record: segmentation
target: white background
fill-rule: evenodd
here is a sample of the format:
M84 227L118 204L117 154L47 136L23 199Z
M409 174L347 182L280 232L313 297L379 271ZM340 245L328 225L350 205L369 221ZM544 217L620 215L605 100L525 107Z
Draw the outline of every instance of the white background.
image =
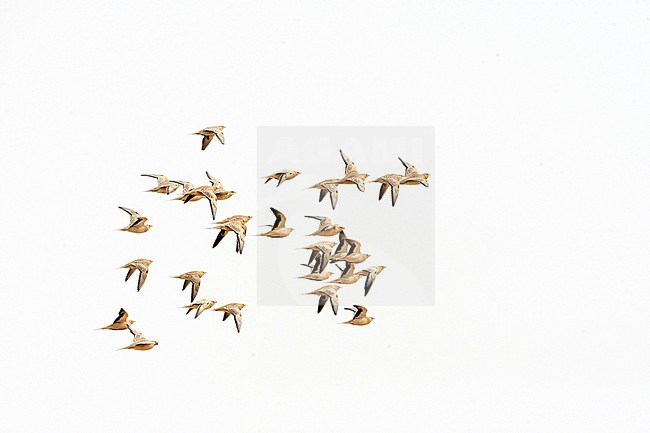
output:
M125 2L3 2L0 15L0 142L2 146L0 181L4 187L2 242L0 420L6 431L129 431L330 432L334 431L569 432L647 432L649 421L650 374L649 203L649 6L641 2L462 2ZM138 174L156 170L199 183L207 168L238 194L221 205L220 214L255 212L255 141L257 125L436 125L436 307L373 307L374 323L364 328L339 326L315 316L312 307L245 307L242 334L210 312L193 321L176 308L190 298L169 275L193 269L208 270L200 296L242 302L255 298L256 242L252 236L243 257L228 248L209 249L214 233L204 230L210 218L206 202L183 205L144 191L151 183ZM150 352L115 352L130 340L124 333L92 330L111 322L121 305L128 309L144 334L161 342ZM115 268L140 255L156 260L141 294ZM126 221L118 205L130 206L150 216L154 229L140 236L114 231ZM226 125L227 146L216 144L200 153L200 138L186 134L213 123Z
M431 172L434 165L434 127L372 127L265 127L258 130L258 176L265 176L285 168L301 171L299 176L276 187L277 181L273 180L266 184L260 181L257 206L260 219L254 226L273 223L275 218L269 207L278 208L287 218L287 226L295 229L289 236L281 239L261 239L258 246L258 289L257 300L259 305L311 305L316 310L318 297L301 295L331 283L296 278L309 273L310 269L300 265L307 262L311 252L301 248L322 241L338 242L338 237L306 236L318 230L319 222L304 215L325 216L345 228L346 237L361 241L361 252L371 255L367 260L355 266L355 272L377 265L387 266L377 278L368 295L364 297L365 276L354 284L342 285L338 292L341 305L361 304L367 306L415 306L434 305L434 189L432 172L429 189L419 185L402 185L395 208L391 206L390 190L378 201L380 184L370 182L388 173L404 174L404 168L397 156L415 165L421 173ZM368 174L365 193L360 192L355 185L338 185L339 197L336 209L332 210L329 196L319 203L319 190L308 188L324 180L343 177L345 165L339 153L340 148L355 163L360 173ZM325 268L333 273L330 282L342 274L333 263ZM252 233L267 231L268 227L262 227Z

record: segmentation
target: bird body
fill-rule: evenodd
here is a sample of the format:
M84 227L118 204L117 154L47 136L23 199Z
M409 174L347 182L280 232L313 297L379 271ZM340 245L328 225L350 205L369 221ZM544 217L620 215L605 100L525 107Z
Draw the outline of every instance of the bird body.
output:
M132 329L128 324L127 329L132 333L133 337L133 343L129 345L118 350L132 349L133 350L144 351L149 350L158 345L158 341L149 340L141 333Z
M369 317L366 315L368 310L364 307L359 305L354 305L354 308L347 307L344 309L351 311L355 313L353 318L347 322L343 322L343 324L349 324L359 326L363 326L367 325L375 319L373 317Z
M119 230L140 234L146 232L153 226L144 223L149 219L145 218L137 212L133 210L120 206L119 208L129 214L130 218L129 224Z
M201 279L205 274L207 272L201 271L191 271L171 278L175 278L184 280L182 289L183 291L191 284L192 289L191 296L191 302L194 302L195 297L198 293L200 287Z
M177 190L180 186L178 183L169 181L169 180L166 176L159 174L142 174L141 176L149 177L157 179L157 186L147 191L149 192L162 193L167 195Z
M273 238L283 238L288 236L294 229L286 227L286 219L285 215L281 212L274 208L270 208L273 213L276 217L276 219L270 231L257 235L261 236Z
M223 312L223 322L227 319L232 315L235 321L236 327L238 334L241 330L242 322L242 309L247 305L239 303L232 303L210 310L212 311Z
M430 175L427 173L419 173L415 167L411 164L405 161L400 157L398 158L405 168L405 173L404 177L400 181L400 183L406 185L422 185L426 187L429 187L428 179Z
M360 192L365 192L365 181L369 175L364 173L359 173L359 172L355 164L340 150L340 154L345 164L345 176L339 180L339 184L352 184L356 185Z
M360 263L366 260L371 255L367 254L361 253L361 242L347 238L345 241L350 247L348 251L344 254L341 252L334 255L331 259L332 262L343 261L347 263L352 264Z
M329 301L331 305L333 311L336 316L338 312L339 300L337 293L341 286L335 285L326 285L316 290L311 292L305 293L305 295L314 295L319 296L319 301L317 309L317 313L321 312L325 304Z
M208 146L214 137L216 136L221 143L221 144L225 144L225 138L223 132L224 126L210 126L212 127L207 127L193 134L196 135L200 135L203 137L202 142L202 149L200 150L205 150Z
M366 274L366 281L364 287L364 296L368 295L369 291L377 277L386 267L384 266L372 266L360 272Z
M315 232L310 234L309 236L333 236L343 231L346 228L337 224L333 224L330 218L319 216L305 216L308 218L319 220L320 223L318 228Z
M278 180L276 187L278 187L286 181L293 179L298 176L302 172L291 170L282 170L267 176L263 177L266 179L265 184L273 179Z
M122 308L121 308L116 319L109 325L98 329L105 330L126 330L128 325L133 325L134 321L128 319L128 313Z
M187 309L186 315L192 311L196 311L195 315L195 319L203 312L213 307L216 302L211 300L202 299L189 305L181 307Z
M319 202L322 202L325 197L329 194L331 206L333 210L335 209L338 201L338 190L337 188L340 183L340 179L326 179L306 189L319 189Z
M379 195L379 200L381 200L385 193L390 187L391 193L392 206L395 206L398 197L399 191L399 187L400 183L404 177L398 174L388 174L383 176L372 181L372 182L381 183Z
M213 244L212 248L215 248L227 234L229 232L233 232L237 235L236 252L243 254L244 243L247 230L246 224L252 217L248 216L236 215L216 223L213 229L220 230Z
M147 259L136 259L120 267L128 269L125 281L126 283L136 270L139 272L137 288L138 293L143 285L147 277L148 273L148 267L154 261Z

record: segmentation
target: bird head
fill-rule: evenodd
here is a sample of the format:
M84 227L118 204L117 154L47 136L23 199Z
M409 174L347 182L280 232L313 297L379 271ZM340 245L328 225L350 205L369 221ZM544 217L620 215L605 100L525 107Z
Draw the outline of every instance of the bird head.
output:
M153 225L147 224L145 226L146 230L144 231L147 231L154 226L151 226Z
M129 326L135 323L135 321L133 320L127 320L127 323Z

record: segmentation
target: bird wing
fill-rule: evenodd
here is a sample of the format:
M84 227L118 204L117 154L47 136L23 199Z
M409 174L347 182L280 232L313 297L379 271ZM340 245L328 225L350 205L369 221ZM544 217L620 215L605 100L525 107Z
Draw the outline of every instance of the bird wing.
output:
M271 210L276 217L276 219L273 226L272 225L272 230L274 230L277 228L281 228L285 227L286 219L285 215L281 212L274 208L271 208Z
M348 175L352 173L357 172L357 169L354 163L340 150L340 153L343 160L345 164L345 175Z
M212 140L214 136L213 134L205 134L203 135L202 144L202 150L205 150L208 146Z
M207 171L205 172L212 186L219 187L217 188L222 188L222 185L220 181L218 180Z
M367 312L367 309L364 307L359 305L355 305L353 306L357 309L355 314L353 318L353 320L359 318L365 317Z
M367 295L374 282L376 277L377 277L377 273L373 272L368 272L367 274L366 281L364 285L364 296L368 296Z
M286 179L286 173L282 173L279 178L278 180L278 184L275 186L277 187L281 185Z
M137 269L134 267L129 267L127 273L125 280L125 282L129 280L129 279L135 271Z
M328 299L328 296L324 294L319 297L319 301L317 311L319 313L321 312Z
M347 262L345 267L343 271L342 272L341 277L345 277L350 275L354 273L355 266L354 265L354 264Z
M223 321L227 320L231 313L227 311L224 311L224 313L222 321Z
M321 201L324 199L328 192L326 189L321 189L319 193L319 202L323 202Z
M140 272L138 280L137 291L139 292L143 285L147 277L148 273L148 268L145 267L145 268L140 269Z
M200 287L200 279L199 279L194 282L192 282L192 287L191 302L193 302L197 295Z
M338 294L333 294L335 295L330 296L330 301L332 309L335 315L337 315L338 312L339 302Z
M361 249L361 245L359 241L353 240L348 238L346 241L350 246L350 248L348 252L348 255L355 253L355 252L359 253Z
M221 143L223 145L225 145L225 137L223 132L219 130L214 131L214 132L218 139Z
M114 321L113 323L125 323L128 317L128 314L122 307L119 312L118 316Z
M128 213L129 215L134 216L134 215L136 216L140 215L136 211L123 207L120 206L119 208L124 211Z
M235 316L234 317L237 330L238 334L240 332L242 324L242 318L241 314L237 313L233 315Z
M379 199L380 201L386 192L388 188L388 184L384 183L382 183L380 187L379 195Z
M400 157L397 157L405 168L405 175L417 174L418 173L416 167L411 164L405 161Z
M396 184L391 185L391 192L392 206L395 206L398 196L399 192L399 182L395 183Z
M342 251L347 243L346 241L347 237L343 231L342 230L339 234L339 244L336 249L335 251L335 255L336 254Z
M338 191L335 185L332 189L328 188L330 196L331 205L333 210L337 207L336 206L338 199Z
M226 236L227 232L226 230L222 229L221 229L218 234L213 244L212 248L215 248L223 239Z

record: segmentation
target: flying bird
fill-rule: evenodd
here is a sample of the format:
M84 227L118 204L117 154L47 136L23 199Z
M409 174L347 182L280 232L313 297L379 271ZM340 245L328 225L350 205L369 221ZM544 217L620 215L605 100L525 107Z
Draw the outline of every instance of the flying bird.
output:
M360 326L364 326L367 325L375 319L375 318L366 316L367 312L367 308L359 305L354 305L353 308L346 307L345 309L351 311L355 313L352 319L346 322L343 322L343 324L348 324Z
M183 308L187 309L186 315L193 311L196 311L195 315L195 319L203 312L213 307L216 302L211 300L202 299L189 305L184 306L179 308Z
M193 302L197 295L200 287L201 278L205 275L206 272L200 271L191 271L171 278L175 278L184 280L182 289L183 291L191 284L192 291L191 296L191 302Z
M357 282L361 277L367 275L363 271L355 273L355 264L347 262L345 269L336 265L342 272L340 277L336 279L331 281L331 283L336 284L353 284Z
M369 175L364 173L359 173L359 172L355 164L344 154L342 150L339 150L342 158L345 164L345 176L338 182L341 184L352 184L356 185L361 192L365 192L365 181Z
M136 259L120 267L121 268L126 268L128 269L125 280L126 283L136 270L139 272L137 287L137 291L139 292L143 285L147 277L148 273L148 266L154 261L147 259Z
M320 223L318 228L315 232L310 234L309 236L333 236L339 233L345 229L345 227L334 224L332 222L329 218L321 216L304 216L307 218L317 219Z
M202 150L206 149L214 137L216 136L219 141L223 144L225 144L225 138L223 132L224 126L213 126L211 127L207 127L193 134L196 135L200 135L203 137L202 142Z
M152 192L165 194L169 194L177 190L180 185L176 182L171 182L166 176L159 174L143 174L140 176L155 178L157 181L157 186L147 191Z
M182 196L184 196L188 193L193 189L194 189L194 185L191 182L187 181L182 181L170 180L170 182L178 185L183 187L183 191ZM180 196L179 198L176 198L176 200L180 200Z
M337 243L328 241L323 241L301 248L311 251L310 257L307 263L308 267L318 256L323 256L325 259L325 266L329 261L331 254L332 249Z
M302 173L298 171L288 170L282 170L265 177L266 179L265 184L273 179L278 180L276 187L278 187L284 182L293 179Z
M294 229L292 228L285 227L286 221L285 215L281 212L274 208L270 208L273 213L276 217L276 219L271 229L264 233L257 235L262 236L274 238L283 238L288 236Z
M128 225L123 228L118 230L139 234L146 232L153 226L144 223L147 221L147 218L142 216L137 212L133 210L121 206L118 208L124 211L130 215L130 220Z
M128 314L122 307L119 311L117 318L113 322L113 323L109 325L98 329L105 330L126 330L128 325L135 323L133 320L128 320Z
M400 157L398 158L405 168L405 174L403 178L399 183L406 185L416 185L420 184L426 187L429 187L428 179L430 175L427 173L419 173L415 167L411 164L405 161Z
M210 310L213 311L224 312L223 321L229 318L231 314L234 318L238 334L241 330L242 321L242 317L241 310L247 305L239 303L232 303Z
M132 349L142 351L149 350L158 345L158 341L149 340L141 333L131 328L130 325L127 325L127 329L132 333L133 337L133 343L129 345L118 350Z
M368 295L369 291L377 277L386 267L384 266L372 266L360 272L366 274L366 281L364 287L364 296Z
M372 181L372 182L381 183L379 194L379 200L381 200L384 195L389 187L391 190L392 206L395 206L398 197L399 191L399 187L400 183L405 177L397 174L388 174L383 176Z
M311 292L305 293L307 295L315 295L319 296L319 301L317 311L319 314L329 299L333 312L337 315L339 303L339 300L337 292L341 287L337 285L328 285L320 288L316 290Z
M236 215L216 223L213 229L220 230L213 244L212 248L215 248L227 234L229 232L235 233L237 237L236 252L242 254L243 252L245 238L247 230L246 223L253 217L249 216Z
M300 277L299 278L311 280L316 281L323 281L329 278L333 273L329 271L323 271L321 267L321 262L322 264L323 259L322 255L318 255L315 260L315 264L313 268L308 264L304 264L302 265L312 269L311 273Z
M329 194L331 206L333 210L335 209L338 201L338 191L337 187L340 183L340 179L327 179L312 186L306 189L319 189L319 202L322 202L325 197Z
M344 261L348 263L360 263L366 260L371 255L367 254L361 253L361 242L347 238L346 241L350 248L347 253L343 257L337 256L333 256L331 260L333 262L340 261Z

